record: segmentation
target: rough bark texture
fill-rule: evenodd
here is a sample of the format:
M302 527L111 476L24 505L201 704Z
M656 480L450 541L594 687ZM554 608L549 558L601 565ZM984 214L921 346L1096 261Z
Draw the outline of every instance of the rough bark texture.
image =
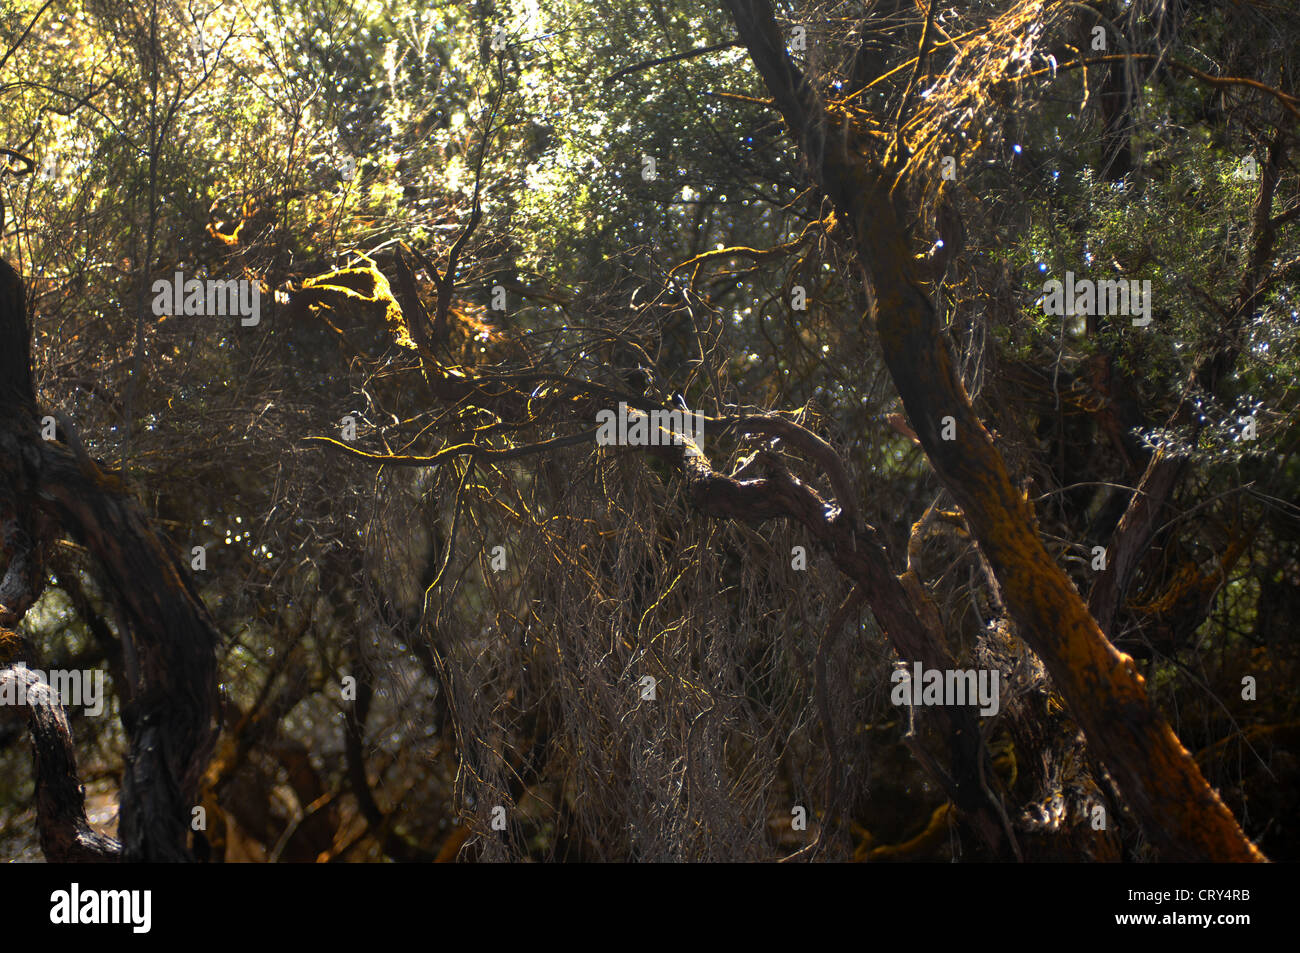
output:
M32 740L38 821L42 849L49 862L111 862L120 859L121 844L92 830L86 817L84 791L77 779L74 748L66 715L47 684L35 672L26 669L0 668L0 691L14 690L16 683L21 683L26 703L19 708L25 709Z
M886 365L901 396L909 421L939 478L956 499L999 582L1007 608L1029 646L1040 656L1089 742L1115 780L1130 810L1168 860L1258 861L1265 858L1246 837L1150 699L1132 660L1111 646L1063 570L1051 560L1036 531L1034 510L1013 484L999 454L975 412L953 364L932 303L916 273L902 192L889 193L894 177L850 140L845 147L828 142L826 117L816 95L788 57L768 0L727 0L741 38L796 141L813 177L851 229L854 246L873 294L871 312ZM956 440L941 440L942 418L951 416L956 423Z
M0 587L7 601L0 611L7 624L15 624L35 599L44 578L42 547L54 535L65 534L85 546L96 558L105 583L128 623L130 643L126 652L129 696L121 704L129 745L121 796L122 857L126 860L189 860L188 827L200 778L216 738L216 629L176 551L154 531L120 481L65 445L42 439L30 375L25 299L21 280L7 263L0 263L0 369L0 515L6 515L6 573ZM48 791L62 791L53 774L76 786L71 754L42 756L68 727L60 711L31 723L48 745L38 749L38 773L45 771ZM56 818L41 815L43 842L63 844L68 838L45 829L46 822L58 824L57 831L76 830L75 803L60 795L50 805L66 812Z

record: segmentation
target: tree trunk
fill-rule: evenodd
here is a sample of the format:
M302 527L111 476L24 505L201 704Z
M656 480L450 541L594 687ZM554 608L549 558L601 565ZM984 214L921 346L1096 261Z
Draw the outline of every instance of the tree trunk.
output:
M906 223L911 217L899 190L890 195L895 176L852 148L838 149L828 142L826 117L815 93L788 57L768 0L727 0L743 42L795 139L814 179L852 230L854 247L872 292L870 316L878 333L883 357L903 401L908 419L939 478L958 502L1001 587L1004 602L1028 645L1040 656L1093 749L1111 773L1136 819L1169 860L1256 861L1265 859L1244 834L1152 701L1131 659L1111 646L1063 570L1052 561L1038 536L1032 506L1013 485L1002 460L972 406L951 359L930 298L917 275ZM956 439L941 438L944 417L954 419Z
M180 558L149 524L119 479L103 472L84 453L74 435L64 433L79 453L57 442L42 439L30 375L27 319L23 283L7 262L0 260L0 481L0 511L8 511L20 529L5 534L6 572L0 586L6 601L0 612L13 625L37 597L45 575L41 553L54 535L65 534L85 546L97 560L103 581L128 622L128 696L121 705L129 744L121 794L122 859L129 860L189 860L188 839L192 807L197 804L198 783L217 735L216 629ZM63 786L49 776L46 790L61 790L77 783L71 755L43 763L38 744L38 777L60 773ZM61 709L55 714L33 711L31 724L38 738L56 739L45 728L63 718ZM41 814L43 843L62 842ZM77 838L83 833L64 815L59 823L72 825ZM70 810L77 806L66 798L59 802Z

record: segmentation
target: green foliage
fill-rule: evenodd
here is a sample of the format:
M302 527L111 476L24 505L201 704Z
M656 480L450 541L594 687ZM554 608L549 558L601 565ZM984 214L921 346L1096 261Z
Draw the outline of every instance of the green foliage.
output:
M583 448L422 468L376 465L372 455L427 455L467 443L496 453L582 431L598 396L685 402L716 416L757 409L795 418L835 447L896 572L917 567L956 653L975 658L1001 615L978 552L905 425L874 339L862 273L743 49L723 45L736 35L723 5L582 0L440 3L397 0L265 0L216 6L198 28L187 8L138 0L67 0L43 18L0 77L0 143L30 153L46 174L0 179L9 216L4 252L31 280L39 399L75 417L92 455L126 474L177 551L208 545L209 572L195 579L225 634L226 740L264 716L216 794L253 856L313 859L309 814L333 823L319 851L396 857L390 834L430 852L454 841L452 821L482 825L487 806L510 802L525 820L508 838L479 838L486 857L773 857L794 851L768 821L827 788L830 736L840 739L846 821L900 837L927 824L914 792L934 789L882 698L890 651L870 619L826 633L845 586L811 540L781 521L707 520L691 505L689 485L670 462ZM1238 4L1190 11L1133 98L1132 167L1119 182L1104 174L1103 72L1045 60L1078 38L1042 35L1025 63L996 41L970 51L987 68L956 94L939 82L959 41L938 45L913 85L925 5L902 4L883 26L873 4L795 3L781 9L780 30L807 24L809 45L793 57L837 117L856 160L904 163L944 146L961 152L958 180L939 188L918 172L899 189L951 201L910 220L919 277L944 314L954 359L1056 558L1088 589L1092 545L1107 543L1155 444L1189 457L1115 635L1142 663L1190 747L1206 748L1257 715L1230 695L1241 670L1266 664L1284 682L1300 665L1283 643L1300 576L1295 379L1300 378L1300 218L1281 222L1253 280L1269 280L1258 300L1241 301L1258 240L1248 156L1263 168L1273 133L1287 143L1271 213L1297 203L1294 125L1273 97L1253 86L1207 84L1167 64L1282 86L1271 65L1295 25L1260 23ZM62 564L24 629L48 657L121 667L118 621L91 565L75 554ZM219 319L147 314L147 288L176 271L259 281L266 316L257 334ZM1151 326L1043 313L1042 284L1065 275L1151 281ZM829 497L827 476L797 448L720 431L706 445L714 469L777 464ZM414 351L398 249L423 308L432 313L452 247L462 236L446 337L433 364ZM937 4L944 32L974 44L1023 3ZM26 751L0 734L0 819L31 803ZM122 767L117 719L75 727L107 789ZM1063 715L1020 760L1019 804L1044 794L1031 775L1077 732ZM339 690L345 674L373 681L376 697L352 747L356 708ZM0 8L0 50L14 42L42 4L19 0ZM337 437L347 414L368 461L303 444L304 436ZM1052 697L1028 657L1015 661L1024 712ZM629 686L653 671L665 703L628 710ZM357 774L371 786L385 821L373 826L358 801ZM1294 692L1279 691L1267 719L1294 718ZM945 127L927 140L905 121L925 114ZM476 374L486 383L472 396L442 397ZM791 546L808 547L811 571L790 569ZM1200 601L1167 598L1179 578ZM911 553L913 524L935 506Z

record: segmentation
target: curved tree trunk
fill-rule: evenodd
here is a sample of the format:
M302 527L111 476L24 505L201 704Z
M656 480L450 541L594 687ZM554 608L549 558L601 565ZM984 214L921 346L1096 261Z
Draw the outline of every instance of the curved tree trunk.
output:
M189 860L188 837L199 781L217 734L216 629L177 553L152 528L120 481L100 470L71 438L79 453L59 443L42 439L30 374L26 306L22 281L8 264L0 259L0 474L0 515L5 518L6 571L0 583L0 620L12 627L37 597L44 580L43 549L54 535L65 534L85 546L95 556L105 584L127 621L128 697L122 700L123 720L129 742L121 794L122 860ZM70 750L60 754L60 740L68 736L62 709L29 713L37 747L37 771L50 793L77 786ZM51 801L55 817L41 811L42 839L46 845L66 842L69 830L78 844L85 832L77 824L78 799L64 796Z
M0 691L7 692L20 685L29 728L32 737L37 815L42 849L49 862L111 862L119 859L122 847L118 842L93 830L86 817L84 791L77 778L73 744L66 714L53 696L49 687L34 671L13 667L0 669Z
M1039 537L1032 506L1013 485L1003 461L974 410L951 359L932 303L916 273L902 192L889 193L895 176L852 148L840 149L828 143L827 119L815 93L787 55L769 0L726 0L743 42L795 139L812 175L846 222L872 294L870 315L878 333L884 359L903 402L911 425L939 478L958 502L1001 587L1003 600L1029 646L1040 656L1092 747L1114 778L1131 812L1169 860L1260 861L1264 855L1249 841L1150 698L1132 660L1111 646L1063 570L1048 555ZM951 416L956 424L956 440L941 440L941 419Z

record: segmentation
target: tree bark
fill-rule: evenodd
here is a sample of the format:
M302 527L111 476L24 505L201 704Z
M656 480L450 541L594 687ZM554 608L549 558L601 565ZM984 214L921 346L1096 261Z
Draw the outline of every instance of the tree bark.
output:
M1110 645L1063 570L1052 561L1039 538L1032 506L1013 485L1003 461L974 410L951 359L933 304L917 272L906 222L912 219L900 190L890 193L895 176L875 163L865 149L830 147L827 118L815 92L790 60L768 0L726 0L739 33L814 178L850 228L853 244L872 294L870 316L878 334L884 360L902 398L909 421L938 476L958 502L1001 587L1004 601L1027 643L1043 661L1089 743L1110 772L1139 823L1169 860L1257 861L1266 859L1244 834L1151 700L1132 660ZM953 418L957 439L941 439L944 417Z
M42 849L48 862L111 862L120 859L121 846L116 840L93 831L86 817L84 791L77 779L74 748L66 714L51 692L50 687L32 670L12 667L0 669L0 691L12 690L19 684L24 695L28 726L32 737L37 815Z
M7 573L0 587L13 602L0 607L0 614L13 624L36 598L33 589L45 580L40 553L53 535L67 534L95 555L105 583L128 623L128 696L121 705L129 744L121 794L122 857L126 860L191 860L187 842L201 775L217 733L216 629L180 557L150 525L119 479L100 470L86 455L73 435L67 435L76 450L41 438L38 412L31 384L26 307L22 281L7 263L0 259L0 343L20 351L0 348L0 510L10 509L27 532L6 533ZM38 747L38 769L63 775L66 784L77 784L71 756L42 764ZM59 729L37 719L31 725L52 743ZM55 843L61 836L41 828L43 839Z

